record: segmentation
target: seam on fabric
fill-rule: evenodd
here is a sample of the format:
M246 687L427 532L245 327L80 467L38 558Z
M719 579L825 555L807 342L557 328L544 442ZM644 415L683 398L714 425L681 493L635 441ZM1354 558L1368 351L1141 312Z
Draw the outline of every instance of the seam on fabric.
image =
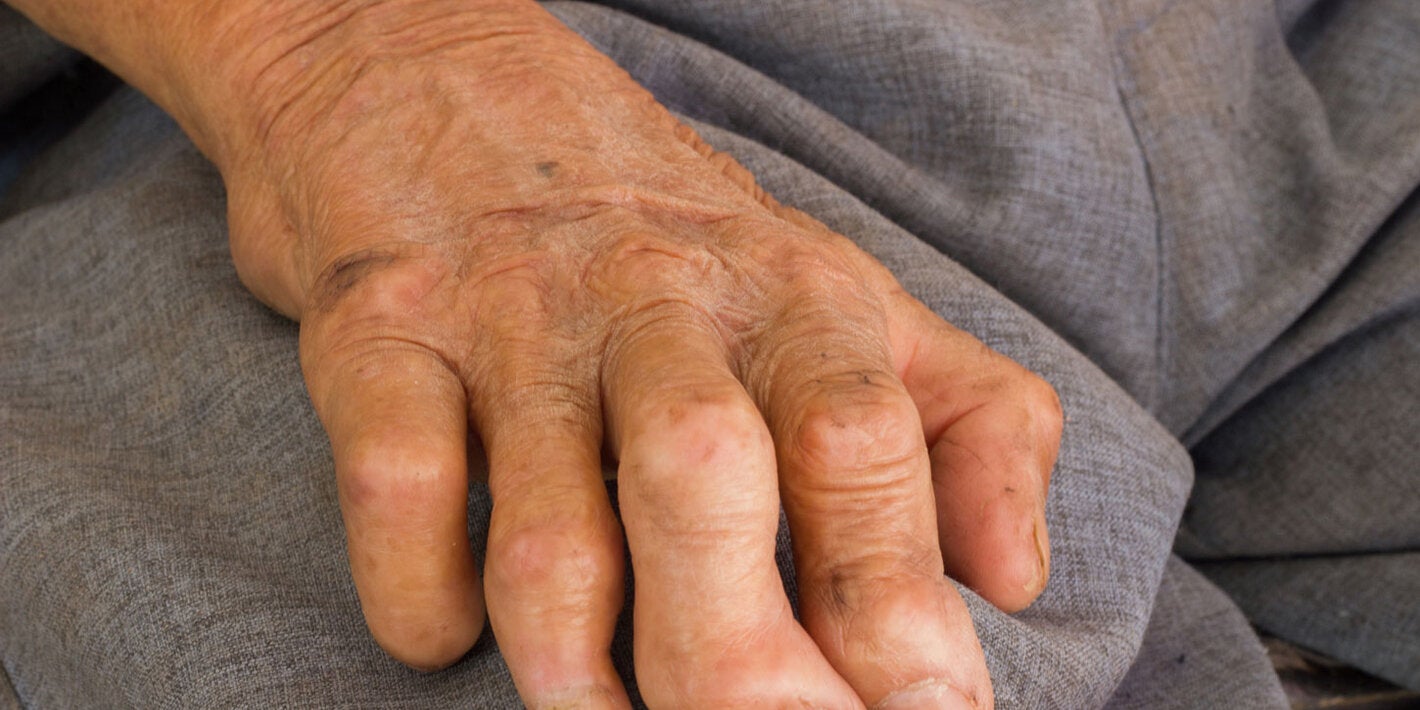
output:
M6 664L0 662L0 710L19 710L26 707L19 696Z
M1154 170L1132 106L1124 90L1126 83L1131 88L1136 88L1119 45L1125 37L1135 35L1151 26L1159 15L1137 23L1131 28L1115 33L1105 18L1103 9L1096 4L1096 14L1102 33L1111 40L1108 48L1110 52L1111 76L1120 108L1136 146L1153 209L1156 276L1156 295L1154 307L1156 321L1154 339L1154 371L1149 384L1148 401L1143 403L1146 409L1157 417L1162 404L1163 382L1166 361L1164 335L1166 305L1165 292L1165 267L1166 263L1162 233L1162 218Z

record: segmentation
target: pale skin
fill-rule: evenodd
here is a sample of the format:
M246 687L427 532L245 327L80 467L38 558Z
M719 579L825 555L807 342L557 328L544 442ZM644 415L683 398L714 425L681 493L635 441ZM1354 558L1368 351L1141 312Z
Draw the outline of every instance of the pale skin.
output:
M528 0L230 0L204 4L154 0L8 0L57 36L94 56L167 108L222 173L228 192L232 252L240 277L263 302L300 322L300 355L312 402L331 439L353 577L371 634L392 657L426 671L456 663L490 623L522 698L530 708L628 708L608 650L622 601L623 545L629 545L636 578L635 648L637 683L651 708L806 707L991 707L992 692L981 649L950 574L1005 611L1024 609L1044 589L1050 567L1043 505L1063 422L1055 393L1047 383L934 315L853 243L766 195L745 170L680 124L616 66ZM474 435L487 453L493 506L485 569L477 569L466 531L469 441ZM795 620L774 562L774 535L781 502L792 527L802 616ZM603 454L617 463L621 518L614 516L602 478Z

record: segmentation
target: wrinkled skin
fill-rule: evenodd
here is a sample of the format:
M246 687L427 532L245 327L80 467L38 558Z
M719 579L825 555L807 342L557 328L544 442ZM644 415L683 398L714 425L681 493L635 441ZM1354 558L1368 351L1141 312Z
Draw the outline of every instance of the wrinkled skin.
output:
M232 248L242 280L266 303L301 322L301 357L312 400L332 442L354 578L371 632L393 657L423 670L447 666L471 648L488 616L522 697L530 707L626 707L627 699L607 652L622 599L623 544L629 544L636 578L635 651L639 687L653 708L800 707L990 707L990 680L966 610L944 571L1010 612L1027 606L1045 586L1048 566L1044 498L1062 426L1058 402L1048 384L944 322L904 292L883 266L806 215L776 204L735 161L710 149L608 60L533 5L385 1L289 26L240 78L258 112L248 131L193 130L220 167L229 190ZM487 453L494 506L484 575L479 575L466 533L467 443L475 435ZM774 535L781 502L792 529L803 618L794 619L774 563ZM600 473L603 451L617 462L622 520L614 517Z

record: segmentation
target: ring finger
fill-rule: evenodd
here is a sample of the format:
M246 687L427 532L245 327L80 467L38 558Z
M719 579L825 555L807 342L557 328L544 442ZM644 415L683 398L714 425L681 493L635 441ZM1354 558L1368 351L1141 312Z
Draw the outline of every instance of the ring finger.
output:
M609 441L620 460L619 496L636 578L635 632L637 679L651 707L773 707L789 702L815 707L862 707L849 687L837 675L793 617L774 559L778 500L774 451L762 418L729 367L722 339L705 316L689 306L671 302L652 307L627 320L606 359L604 385Z

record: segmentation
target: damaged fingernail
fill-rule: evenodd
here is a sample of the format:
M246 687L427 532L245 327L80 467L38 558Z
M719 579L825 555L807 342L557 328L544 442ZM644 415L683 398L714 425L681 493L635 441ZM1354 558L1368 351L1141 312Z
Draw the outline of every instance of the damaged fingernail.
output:
M1037 566L1035 574L1027 587L1027 591L1034 593L1042 592L1048 581L1048 543L1045 536L1045 530L1043 522L1038 521L1033 527L1033 538L1037 554Z

